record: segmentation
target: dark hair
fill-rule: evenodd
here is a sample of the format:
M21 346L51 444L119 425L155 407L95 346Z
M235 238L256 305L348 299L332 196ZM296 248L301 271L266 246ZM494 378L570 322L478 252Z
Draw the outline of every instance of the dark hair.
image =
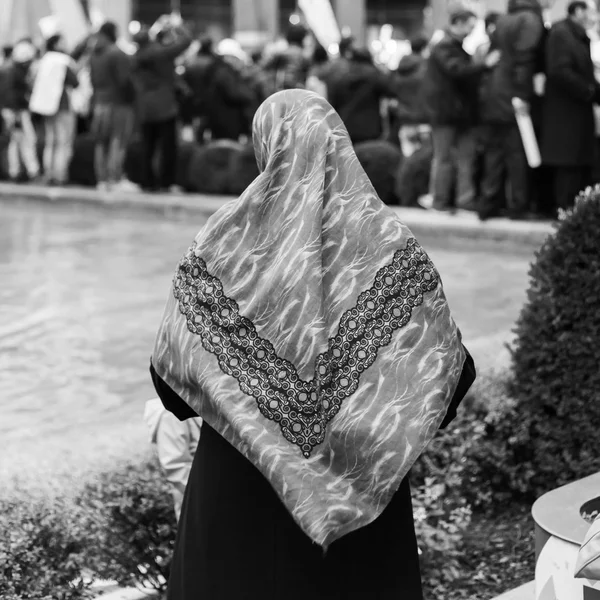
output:
M209 55L213 53L213 42L212 38L206 36L200 39L200 46L198 52L199 55Z
M342 56L353 48L355 40L352 36L343 36L339 44L339 51L341 56Z
M429 44L429 40L422 34L419 34L410 39L410 43L411 51L415 54L420 54L426 49Z
M312 56L312 60L313 64L322 64L327 62L329 58L328 52L321 44L317 43L313 52Z
M258 64L262 61L263 57L263 50L256 50L251 53L250 57L253 64Z
M137 44L141 47L146 46L150 43L150 36L148 27L144 26L140 31L133 36L132 41Z
M360 47L362 48L355 48L352 53L352 60L357 63L369 64L373 64L373 58L368 48Z
M98 33L108 38L111 42L116 43L118 36L118 28L115 22L110 21L106 21L99 29Z
M286 34L286 38L287 42L291 45L302 46L305 39L307 35L307 31L305 27L300 24L290 24L287 30Z
M10 59L12 56L13 50L13 46L11 45L4 45L2 49L3 55L5 59Z
M581 10L588 10L588 4L581 0L576 0L569 3L567 7L567 14L572 17L576 11Z
M451 25L462 24L476 17L475 12L465 9L459 9L451 13L449 17L449 21Z
M48 52L52 52L56 50L62 39L62 37L59 33L50 37L46 40L46 51Z
M491 25L496 25L501 15L499 12L493 11L489 11L485 16L484 21L486 29Z

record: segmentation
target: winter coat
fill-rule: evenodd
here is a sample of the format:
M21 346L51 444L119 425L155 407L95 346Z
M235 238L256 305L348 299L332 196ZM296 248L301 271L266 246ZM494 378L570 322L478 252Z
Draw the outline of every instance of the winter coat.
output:
M309 63L304 54L304 50L300 46L290 45L282 52L275 55L264 64L266 70L274 72L276 80L276 86L277 90L301 88L305 87L309 67Z
M220 57L215 56L207 74L206 108L207 126L211 131L212 139L224 139L237 140L242 135L250 134L251 119L248 110L254 101L254 94L252 89L244 80L240 73Z
M342 74L338 77L330 77L328 84L328 97L329 101L339 114L347 129L354 144L380 138L383 132L383 126L381 112L381 100L385 98L394 98L396 93L392 79L372 64L359 62L353 62L347 72Z
M6 71L2 74L5 78L5 89L3 95L3 107L17 111L28 110L32 87L32 80L30 71L31 63L16 63L12 62L7 65Z
M545 31L541 8L537 0L509 0L508 13L499 18L494 36L494 45L501 53L500 61L482 82L480 97L480 117L484 123L507 124L516 123L512 100L515 96L530 103L534 95L533 77L541 65L540 57L545 39Z
M482 75L486 69L485 65L475 63L470 55L464 50L460 41L452 37L449 33L445 33L443 38L432 48L431 54L427 61L423 82L423 95L424 107L430 123L435 126L447 126L468 127L474 125L477 120L478 86Z
M213 54L200 54L186 65L183 77L185 82L191 91L192 105L192 111L195 117L204 117L207 110L207 94L209 86L209 77L214 60Z
M194 455L200 439L202 421L200 417L181 421L165 409L160 399L156 398L145 403L144 420L149 430L151 444L155 446L159 462L171 487L176 516L178 520Z
M553 166L589 166L593 165L595 129L593 103L600 101L600 87L595 78L590 49L590 40L583 28L577 24L568 19L554 25L549 34L546 50L546 60L547 76L543 109L543 122L541 152L544 163Z
M425 109L423 99L424 79L427 66L426 61L420 54L411 54L402 58L396 70L395 79L397 98L399 102L398 118L401 125L410 124L422 124L428 122L428 115Z
M134 73L137 89L139 116L142 123L167 121L175 118L178 112L177 83L175 68L175 60L191 45L192 39L187 33L182 32L178 40L167 45L163 45L158 42L152 42L140 48L134 57Z
M99 104L124 105L132 104L134 99L132 59L115 44L104 45L102 42L98 42L90 58L90 64L91 80L94 92L94 101Z

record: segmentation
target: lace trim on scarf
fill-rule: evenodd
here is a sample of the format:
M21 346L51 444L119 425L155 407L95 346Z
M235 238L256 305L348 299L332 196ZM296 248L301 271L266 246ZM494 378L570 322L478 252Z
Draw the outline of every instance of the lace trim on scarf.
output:
M174 296L178 300L180 312L185 315L189 331L200 336L203 348L217 358L221 370L238 381L241 391L255 399L263 416L279 424L282 434L289 442L298 446L306 458L310 457L312 450L324 440L327 426L339 411L343 401L357 390L362 373L375 362L379 349L391 343L393 333L409 322L414 308L422 304L424 293L435 290L439 282L438 274L428 256L414 239L410 239L405 248L395 252L392 262L379 270L371 288L359 295L356 305L342 315L336 336L329 339L328 350L317 357L313 380L305 381L300 378L294 365L276 354L272 343L259 336L253 323L240 314L237 302L225 295L221 281L208 272L205 262L195 254L195 243L181 262L174 280Z

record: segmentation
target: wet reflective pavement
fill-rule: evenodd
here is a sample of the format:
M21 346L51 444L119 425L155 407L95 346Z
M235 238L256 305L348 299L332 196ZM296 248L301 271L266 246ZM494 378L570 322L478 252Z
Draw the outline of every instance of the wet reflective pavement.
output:
M141 416L144 402L154 394L147 370L154 338L177 262L204 222L198 215L176 220L141 212L30 201L0 200L0 439L3 447L0 476L28 470L31 476L40 471L50 474L56 470L77 475L126 454L146 450L147 442ZM477 241L431 239L420 239L440 271L454 315L475 355L496 357L506 341L525 296L526 272L533 251Z

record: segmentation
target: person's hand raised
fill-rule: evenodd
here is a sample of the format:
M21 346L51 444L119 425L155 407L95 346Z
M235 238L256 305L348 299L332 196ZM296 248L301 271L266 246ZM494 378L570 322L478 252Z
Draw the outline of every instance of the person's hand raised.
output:
M500 60L501 56L501 52L498 50L493 50L485 56L484 63L487 68L492 68L496 66Z

